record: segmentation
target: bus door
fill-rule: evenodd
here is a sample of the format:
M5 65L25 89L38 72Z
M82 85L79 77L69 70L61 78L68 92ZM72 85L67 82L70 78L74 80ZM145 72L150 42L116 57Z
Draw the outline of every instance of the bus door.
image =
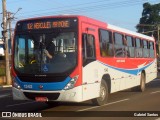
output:
M98 97L99 93L98 95L99 88L96 81L98 80L98 71L96 59L96 40L98 36L98 28L95 27L97 26L93 26L85 23L82 23L82 52L83 60L82 58L83 64L82 71L82 75L83 93L83 100L91 99L97 97ZM94 95L93 93L94 91Z

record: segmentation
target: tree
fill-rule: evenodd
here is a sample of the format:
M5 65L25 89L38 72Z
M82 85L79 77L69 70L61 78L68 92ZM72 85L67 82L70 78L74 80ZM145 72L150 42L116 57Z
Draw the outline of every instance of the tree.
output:
M159 26L160 24L160 3L152 5L151 4L147 2L148 3L144 3L143 6L142 17L140 19L139 23L136 27L139 33L140 32L150 36L153 35L157 41L158 36L157 31L158 24ZM152 31L154 32L151 32Z

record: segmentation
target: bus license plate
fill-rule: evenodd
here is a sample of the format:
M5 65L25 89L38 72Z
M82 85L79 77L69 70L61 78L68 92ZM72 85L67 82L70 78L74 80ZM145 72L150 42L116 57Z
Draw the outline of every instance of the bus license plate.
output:
M48 101L48 98L46 97L35 97L35 100L38 102L44 102Z

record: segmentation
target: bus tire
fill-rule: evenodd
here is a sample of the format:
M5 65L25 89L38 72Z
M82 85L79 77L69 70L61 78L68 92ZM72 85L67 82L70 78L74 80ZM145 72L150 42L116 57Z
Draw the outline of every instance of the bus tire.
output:
M106 82L103 80L102 80L100 88L100 97L93 99L92 100L93 104L96 105L100 106L105 104L106 103L107 103L108 96L109 94L108 90L108 86Z
M145 74L144 73L141 73L140 83L139 90L141 92L145 91L145 86L146 88L145 83L146 85Z

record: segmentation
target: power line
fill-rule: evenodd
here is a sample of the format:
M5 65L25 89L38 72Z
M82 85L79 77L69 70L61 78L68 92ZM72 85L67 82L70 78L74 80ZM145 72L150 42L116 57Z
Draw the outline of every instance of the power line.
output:
M12 1L7 1L7 4L12 4L10 3L15 4L16 2L16 4L20 2L25 2L21 0L22 1L18 0L14 0Z
M56 9L57 10L58 9L67 8L75 6L75 7L82 6L87 4L91 4L89 5L97 3L106 2L106 0L100 0L102 1L90 2L89 2L81 4L76 4L64 6L51 8L47 9L41 9L33 11L29 12L31 11L24 12L20 14L22 14L29 13L27 12L32 13L33 13L41 11L48 11ZM109 0L109 1L110 1L111 0Z
M96 9L94 8L100 7L101 10L102 8L101 9L102 5L103 4L99 5L94 6L96 5L85 8L87 7L84 7L74 8L70 9L66 9L57 11L58 10L54 11L56 10L53 11L57 13L62 12L72 12L73 13L83 11L84 12L89 10L89 9L93 11ZM43 13L37 14L29 14L29 16L31 15L34 16L36 15L47 14L47 15L54 12L46 12L48 13L44 12ZM105 4L109 6L110 6L110 4L108 5L109 4ZM114 4L113 2L111 6ZM23 17L25 16L20 16ZM76 7L78 7L77 5ZM108 6L106 6L106 7L107 7ZM50 8L50 10L51 10L51 9ZM53 9L52 8L52 10L53 10ZM42 10L41 9L41 11L42 11Z
M126 1L118 2L119 3L115 2L108 4L104 4L94 5L87 7L81 7L69 9L65 9L57 11L56 9L56 12L53 8L52 10L53 10L52 12L50 8L50 12L44 12L37 14L27 14L27 16L18 16L21 17L26 17L24 18L28 17L33 16L31 17L40 16L43 14L48 15L55 13L54 14L62 12L61 13L67 12L68 13L74 14L72 13L85 12L94 12L96 10L109 9L114 8L118 8L126 6L137 5L140 3L142 3L142 1L140 0L133 1L127 0ZM156 1L158 0L153 0ZM77 7L76 5L75 7ZM46 9L45 11L47 11Z
M45 12L37 14L29 14L28 16L24 15L26 16L20 16L18 17L23 17L23 19L26 18L31 17L42 16L43 14L48 15L52 14L53 16L53 13L55 14L59 14L61 11L61 13L65 12L73 14L73 13L77 13L84 12L82 13L87 12L94 12L94 11L106 9L119 8L126 6L130 7L129 6L137 5L143 1L139 0L133 1L127 0L119 2L114 2L107 4L102 3L104 4L97 4L99 5L92 4L92 6L86 7L81 7L75 8L75 7L80 6L86 4L86 3L81 4L74 7L74 8L70 9L56 10L56 11L53 9L54 12L49 12L45 13L47 12ZM102 1L93 2L96 3L100 3L104 1L105 0L100 0ZM24 12L23 15L25 14ZM18 21L17 19L16 21ZM67 7L68 9L68 6ZM97 18L97 15L96 16ZM101 17L102 19L102 16Z
M99 0L101 1L91 2L93 3L88 2L80 4L75 4L73 8L71 8L70 7L73 7L70 5L64 6L51 8L42 10L36 10L31 12L27 12L19 13L19 15L22 15L23 13L23 16L17 16L20 18L15 21L17 21L22 18L25 19L23 18L28 18L46 15L62 14L66 13L70 14L90 12L94 12L100 10L109 9L125 7L128 7L140 4L141 2L142 4L142 2L141 0L137 0L133 1L127 0L119 2L112 2L105 4L103 3L107 0ZM30 13L40 12L38 11L43 11L40 13L36 14L32 14ZM103 16L99 16L99 18L104 18ZM86 3L88 5L89 3L89 6L86 7ZM152 0L152 2L154 1L158 1L156 0ZM143 1L144 2L147 1L146 2L149 0L145 0L146 1ZM97 17L98 15L96 14L95 16ZM69 8L70 8L71 9L67 9ZM84 7L81 7L82 6ZM63 10L60 10L61 9ZM50 12L47 12L48 11ZM25 14L26 13L28 14Z

